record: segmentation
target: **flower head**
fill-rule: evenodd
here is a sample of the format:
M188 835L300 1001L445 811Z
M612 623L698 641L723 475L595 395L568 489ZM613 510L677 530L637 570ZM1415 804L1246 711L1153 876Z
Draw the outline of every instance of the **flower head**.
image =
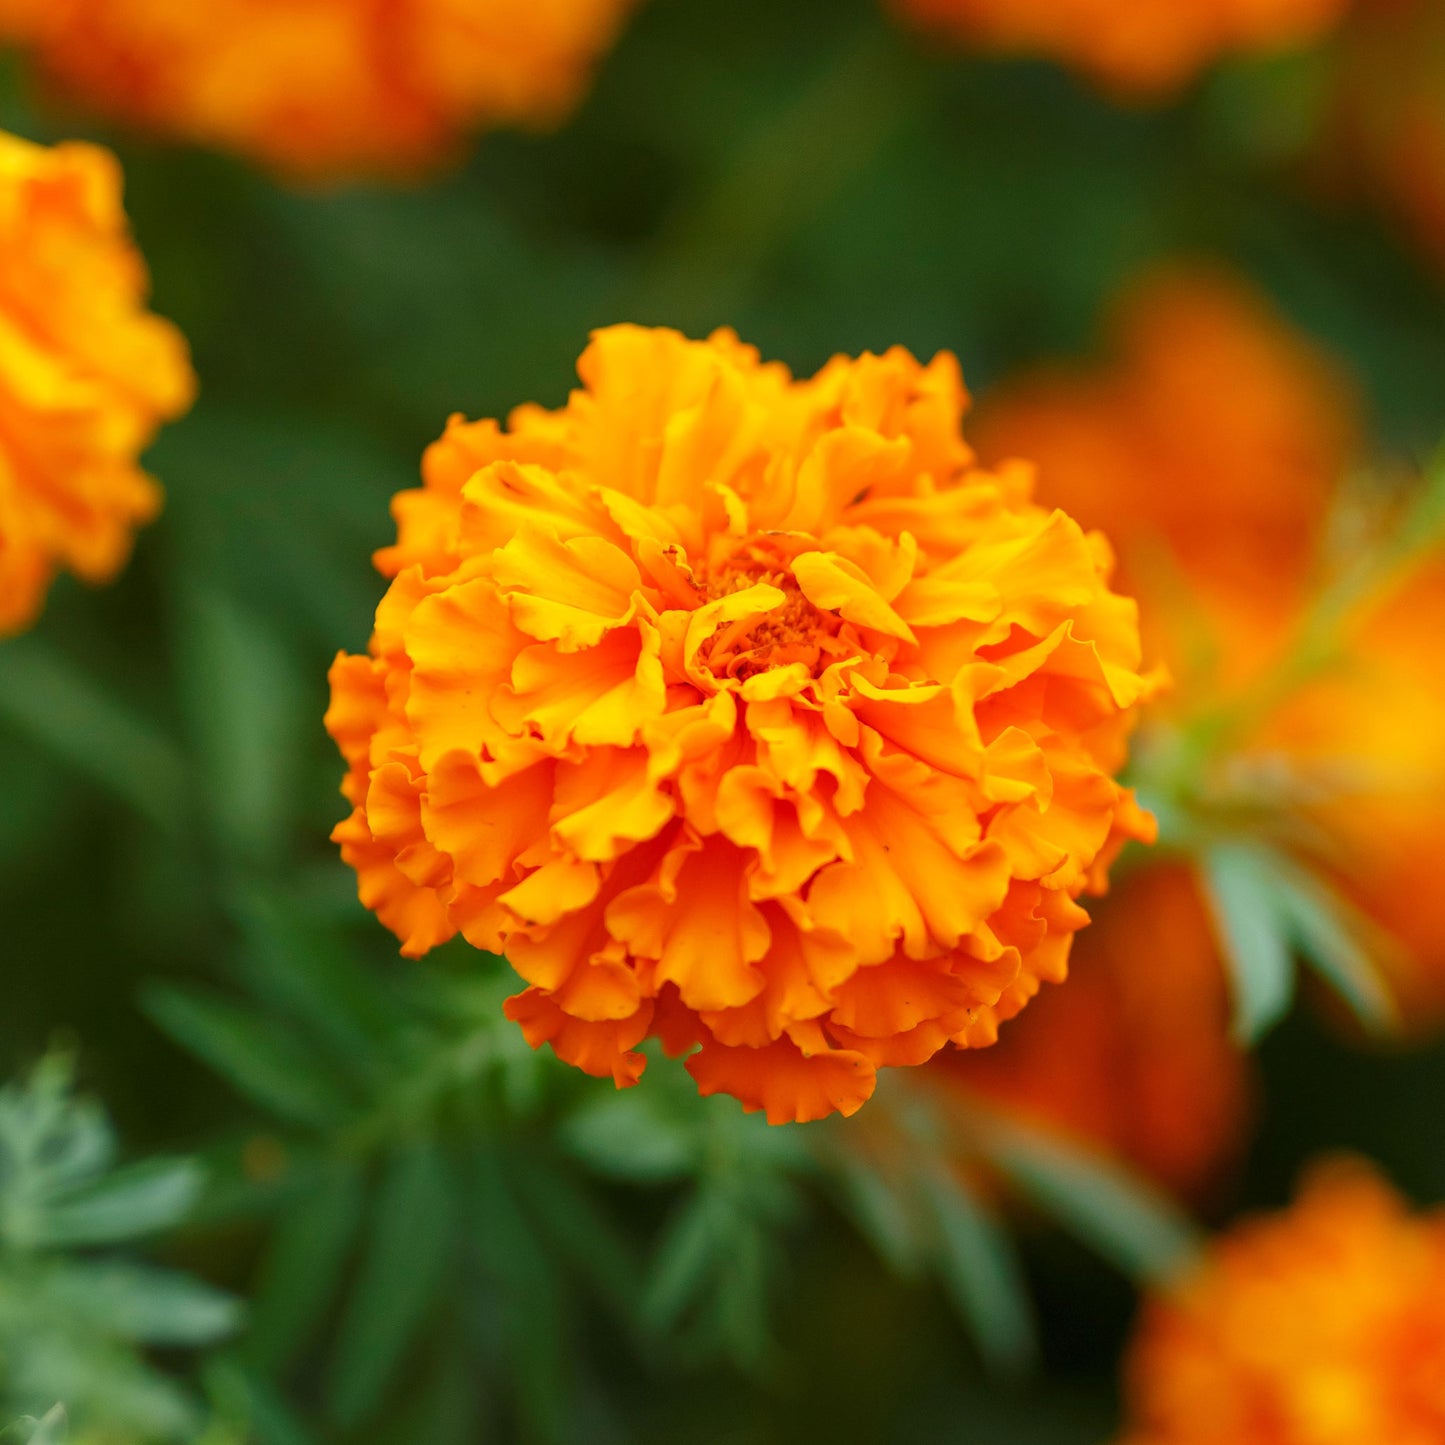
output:
M903 351L834 362L802 382L723 331L698 344L670 331L621 326L598 333L578 365L583 385L560 411L521 407L508 424L454 422L426 456L424 488L397 497L398 542L376 558L390 582L368 654L337 659L328 725L351 767L343 789L355 809L335 834L359 876L361 897L417 956L458 931L480 949L504 953L529 986L508 1007L530 1041L622 1086L639 1078L646 1036L682 1054L703 1093L730 1093L776 1122L852 1112L871 1094L878 1066L919 1063L946 1045L988 1044L1045 980L1061 978L1085 887L1099 884L1112 847L1148 825L1115 781L1134 707L1144 693L1134 604L1107 590L1108 547L1064 515L1031 505L1027 468L978 469L958 430L966 396L951 356L921 366Z
M32 623L55 573L64 568L93 583L110 579L129 556L133 529L153 516L160 504L159 488L136 464L160 422L184 412L195 388L183 339L173 326L146 311L147 272L129 237L122 205L120 170L110 153L81 143L45 148L0 132L0 635Z
M1148 98L1179 89L1213 61L1227 54L1280 51L1307 45L1325 35L1348 9L1350 0L1143 0L891 0L917 22L976 46L1004 52L1052 58L1080 69L1112 91L1128 96Z
M1112 309L1104 362L1045 367L1020 377L985 400L973 430L984 457L1006 455L1027 441L1045 500L1104 530L1117 548L1124 585L1149 600L1144 612L1150 653L1165 657L1179 685L1168 699L1177 713L1215 702L1222 686L1244 684L1274 665L1311 592L1332 499L1359 446L1360 406L1354 387L1338 366L1248 285L1226 271L1184 264L1151 272L1128 289Z
M1040 494L1106 530L1119 548L1121 577L1143 600L1149 650L1166 660L1177 684L1165 705L1180 730L1225 721L1214 755L1194 764L1193 793L1228 827L1243 819L1288 850L1389 936L1366 939L1392 985L1406 1024L1434 1026L1445 1014L1445 898L1433 884L1439 817L1445 808L1445 688L1433 660L1445 631L1445 564L1439 550L1387 568L1317 637L1312 632L1320 589L1338 568L1330 557L1330 518L1358 443L1358 403L1335 367L1248 290L1220 276L1177 272L1137 286L1119 310L1113 363L1093 370L1055 368L1008 386L983 407L975 431L984 456L1006 454L1026 438L1040 467ZM1365 549L1356 544L1344 565L1358 569Z
M442 158L469 132L494 125L555 123L575 105L596 59L608 48L633 0L290 0L212 0L188 5L166 0L0 0L0 37L28 47L49 87L67 100L153 131L252 156L282 171L310 176L411 170Z
M1319 1169L1308 1178L1295 1205L1281 1214L1244 1223L1222 1239L1197 1272L1147 1306L1127 1363L1126 1388L1133 1424L1127 1445L1432 1445L1445 1437L1445 1212L1413 1215L1391 1189L1362 1164L1341 1163Z
M1378 951L1408 1030L1435 1029L1445 1017L1445 902L1437 885L1439 824L1445 809L1445 689L1436 663L1445 633L1445 556L1439 548L1388 573L1344 618L1329 658L1271 711L1247 741L1247 754L1276 767L1284 760L1296 778L1300 814L1308 825L1320 867L1355 906L1387 933Z
M1206 1196L1238 1153L1249 1109L1251 1082L1246 1058L1229 1036L1229 999L1207 909L1189 869L1178 863L1140 866L1126 873L1075 946L1067 987L1048 991L987 1050L942 1054L932 1066L946 1086L983 1099L1036 1126L1051 1129L1134 1166L1182 1197Z

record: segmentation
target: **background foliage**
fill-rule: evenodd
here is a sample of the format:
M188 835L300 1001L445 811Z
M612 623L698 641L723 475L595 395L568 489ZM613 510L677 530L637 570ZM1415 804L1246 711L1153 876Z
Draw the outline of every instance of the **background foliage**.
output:
M530 1052L499 1013L508 971L456 945L422 967L400 962L328 842L341 766L320 727L331 655L363 643L380 587L367 558L389 535L386 506L450 411L498 416L523 399L560 403L588 328L622 318L698 332L725 323L801 372L862 348L954 349L975 391L1038 356L1087 352L1104 301L1150 259L1200 252L1232 260L1358 372L1385 455L1418 460L1438 439L1445 395L1445 292L1369 214L1322 206L1290 169L1310 118L1310 60L1233 65L1168 110L1119 111L1055 69L933 55L891 26L870 0L656 0L642 10L576 121L556 137L488 137L463 171L414 188L289 192L233 161L115 138L158 304L191 338L203 397L151 454L169 503L118 586L99 594L62 582L37 633L0 646L0 1073L15 1080L0 1103L0 1422L67 1400L74 1441L466 1442L484 1439L782 1441L831 1430L839 1438L1070 1445L1107 1434L1130 1284L1189 1248L1189 1228L1167 1208L1081 1161L984 1119L962 1145L900 1080L846 1150L831 1126L771 1131L660 1068L626 1098ZM1266 1106L1234 1206L1280 1202L1302 1158L1341 1145L1368 1151L1417 1196L1445 1197L1445 1157L1434 1129L1445 1051L1361 1051L1297 1012L1262 1048ZM944 1162L959 1147L988 1153L1070 1228L1001 1221L989 1193L966 1190ZM0 88L0 124L42 139L95 131L34 111L13 68ZM14 1438L59 1438L53 1416Z

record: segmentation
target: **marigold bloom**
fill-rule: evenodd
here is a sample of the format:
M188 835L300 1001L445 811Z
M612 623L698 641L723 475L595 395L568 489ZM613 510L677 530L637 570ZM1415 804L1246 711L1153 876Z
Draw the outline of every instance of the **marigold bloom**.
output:
M1331 122L1326 131L1325 169L1342 176L1347 186L1376 197L1437 266L1445 269L1445 10L1434 0L1357 0L1355 17L1345 31L1339 49Z
M984 457L1006 455L1027 441L1045 499L1105 531L1118 550L1124 586L1146 597L1147 649L1167 659L1178 684L1169 701L1179 713L1216 699L1221 685L1246 682L1274 664L1309 592L1332 499L1358 448L1360 407L1354 388L1338 368L1247 285L1223 271L1182 265L1147 276L1122 296L1110 319L1106 362L1042 368L1003 387L980 408L973 435Z
M1131 1164L1176 1194L1193 1198L1206 1196L1238 1151L1248 1115L1251 1080L1246 1058L1229 1037L1229 999L1207 909L1189 868L1172 862L1136 868L1118 884L1074 946L1067 988L1048 990L987 1050L941 1055L934 1065L949 1088L959 1088L1015 1115Z
M193 4L165 0L0 0L0 37L29 47L47 85L66 100L159 133L253 156L278 170L310 176L405 171L440 160L469 132L494 125L556 123L576 104L596 60L608 49L634 0L210 0Z
M1142 693L1135 605L1107 590L1108 547L1063 514L1032 506L1023 465L980 471L959 432L966 396L951 356L921 366L903 351L834 362L801 382L722 331L704 343L624 325L597 333L578 367L584 385L559 412L523 406L508 425L454 420L426 457L423 488L397 497L398 542L376 558L390 583L368 655L337 659L328 725L351 767L343 789L355 809L335 834L359 875L361 897L417 956L458 931L478 948L503 953L530 986L508 1006L530 1040L591 1073L635 1083L649 1034L687 1062L703 1093L728 1093L777 1122L853 1112L870 1096L877 1067L919 1063L944 1046L988 1044L1045 980L1062 977L1084 887L1098 884L1113 847L1148 825L1113 779Z
M0 132L0 634L21 630L35 619L54 574L63 567L90 582L107 581L126 563L135 526L150 520L160 505L159 487L136 464L160 422L178 415L190 404L194 385L184 342L176 328L146 311L147 273L127 233L119 167L108 151L74 143L45 148Z
M1092 372L1057 368L1009 386L983 408L974 431L984 457L1005 453L1027 438L1040 468L1041 496L1106 529L1119 548L1123 583L1143 599L1149 650L1166 659L1177 683L1165 705L1184 726L1201 714L1239 713L1215 791L1239 790L1229 803L1245 807L1395 940L1376 950L1409 1025L1430 1025L1445 1016L1445 897L1433 882L1438 820L1445 808L1445 691L1436 661L1445 628L1445 566L1439 555L1398 568L1363 595L1300 671L1299 641L1327 573L1326 522L1356 446L1357 408L1351 390L1328 362L1234 282L1179 273L1140 286L1121 308L1113 366Z
M1126 1367L1126 1393L1134 1426L1127 1445L1387 1445L1435 1445L1445 1437L1445 1211L1415 1214L1367 1165L1339 1162L1309 1175L1295 1204L1283 1213L1246 1222L1221 1239L1193 1276L1146 1306Z
M1438 885L1437 848L1445 802L1445 689L1438 665L1445 636L1445 556L1439 550L1384 577L1344 620L1332 659L1269 714L1248 743L1249 752L1277 767L1283 759L1297 780L1300 813L1311 823L1319 865L1357 906L1384 929L1396 946L1381 954L1407 1028L1430 1028L1445 1017L1445 900Z
M1080 69L1112 91L1128 96L1149 98L1178 89L1219 58L1229 54L1280 51L1305 46L1323 37L1344 15L1352 0L891 0L914 20L970 44L1002 52L1051 58Z

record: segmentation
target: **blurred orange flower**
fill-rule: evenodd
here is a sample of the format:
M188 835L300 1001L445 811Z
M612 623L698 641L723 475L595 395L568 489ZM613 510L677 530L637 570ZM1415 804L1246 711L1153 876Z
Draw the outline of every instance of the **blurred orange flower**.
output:
M1323 37L1343 16L1352 0L891 0L914 20L965 42L998 51L1056 59L1084 71L1113 92L1147 99L1178 89L1221 56L1237 53L1280 51L1305 46Z
M980 471L959 432L966 396L951 356L921 366L903 351L835 361L802 382L723 331L699 344L670 331L621 326L597 333L578 366L583 385L559 412L524 406L502 427L454 420L426 457L424 488L397 497L398 543L376 559L391 581L368 655L337 658L328 726L351 767L343 789L355 809L335 835L359 876L361 897L416 957L459 930L476 948L503 953L530 986L508 1005L530 1042L623 1087L642 1074L644 1037L682 1054L703 1094L729 1093L776 1123L853 1112L871 1095L878 1066L918 1064L947 1044L984 1045L1045 981L1062 977L1073 932L1087 920L1076 901L1125 837L1149 825L1115 781L1135 705L1144 694L1135 605L1107 590L1108 547L1064 515L1031 505L1026 466Z
M1389 933L1381 954L1406 1028L1431 1029L1445 1016L1445 898L1438 884L1437 848L1445 805L1445 683L1438 666L1445 635L1445 555L1438 549L1411 564L1391 571L1361 597L1341 624L1331 659L1269 713L1247 746L1252 755L1277 768L1282 760L1293 775L1299 811L1312 827L1317 864L1349 899Z
M35 620L55 572L66 568L89 582L107 581L126 563L135 526L150 520L160 505L160 489L136 464L160 422L183 413L195 389L184 340L173 326L145 310L148 276L127 232L119 167L109 152L88 145L66 144L47 149L0 132L0 634L18 631Z
M1149 654L1166 657L1179 685L1167 700L1181 713L1208 701L1202 693L1250 680L1274 661L1310 590L1332 501L1359 447L1360 405L1352 385L1338 368L1247 285L1220 269L1183 266L1158 271L1131 287L1114 309L1108 327L1108 359L1101 364L1045 367L1004 386L982 405L973 433L983 456L1006 455L1027 441L1046 500L1103 529L1117 547L1124 584L1149 598L1144 614Z
M934 1066L949 1084L1007 1109L1010 1113L1129 1163L1181 1197L1205 1198L1238 1152L1249 1112L1251 1081L1247 1059L1229 1037L1229 999L1205 904L1189 869L1178 863L1134 869L1098 908L1096 921L1076 940L1066 987L1046 991L988 1050L941 1055Z
M1405 1445L1435 1445L1445 1437L1445 1211L1413 1215L1397 1195L1365 1165L1343 1162L1314 1170L1291 1209L1245 1223L1220 1240L1202 1266L1179 1286L1147 1304L1126 1364L1126 1392L1132 1424L1127 1445Z
M1107 531L1119 548L1122 583L1143 598L1147 647L1167 660L1178 684L1163 705L1183 729L1207 717L1228 719L1222 763L1198 788L1218 812L1232 807L1328 879L1395 939L1377 952L1409 1021L1421 1026L1445 1016L1445 895L1432 884L1438 818L1445 809L1445 690L1435 661L1445 629L1445 562L1438 553L1387 568L1321 638L1308 633L1323 583L1331 578L1330 519L1358 444L1358 404L1341 375L1257 297L1216 273L1175 272L1148 280L1126 297L1114 329L1114 362L1095 371L1056 368L1019 380L982 408L975 431L983 457L1005 454L1026 441L1039 465L1042 496Z
M1332 112L1322 163L1327 172L1379 199L1438 266L1445 267L1445 9L1435 0L1356 0L1355 15L1340 44Z
M66 100L156 132L250 155L279 170L309 176L406 171L440 160L470 131L499 124L547 125L557 122L575 105L595 61L609 48L633 0L206 0L202 3L143 0L0 0L0 37L30 48L46 84Z

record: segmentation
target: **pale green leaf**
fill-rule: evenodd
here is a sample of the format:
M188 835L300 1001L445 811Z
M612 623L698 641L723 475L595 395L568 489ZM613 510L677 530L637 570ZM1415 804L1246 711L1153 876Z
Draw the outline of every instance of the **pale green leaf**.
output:
M960 1181L942 1169L934 1169L924 1178L924 1191L937 1227L939 1266L947 1291L989 1365L1006 1374L1019 1375L1032 1365L1037 1351L1031 1306L1018 1258L1008 1232Z
M102 1180L49 1205L37 1228L36 1243L52 1247L88 1246L129 1240L166 1230L182 1222L194 1207L203 1183L202 1171L192 1160L151 1160L108 1175Z
M1022 1196L1134 1280L1153 1284L1171 1279L1194 1260L1201 1245L1200 1231L1175 1203L1149 1182L1091 1151L1015 1122L975 1103L971 1119L976 1145Z
M1234 990L1234 1034L1243 1045L1255 1042L1287 1013L1294 998L1295 976L1287 917L1274 874L1263 851L1246 844L1221 844L1209 850L1204 859L1204 875L1207 894L1219 931Z

